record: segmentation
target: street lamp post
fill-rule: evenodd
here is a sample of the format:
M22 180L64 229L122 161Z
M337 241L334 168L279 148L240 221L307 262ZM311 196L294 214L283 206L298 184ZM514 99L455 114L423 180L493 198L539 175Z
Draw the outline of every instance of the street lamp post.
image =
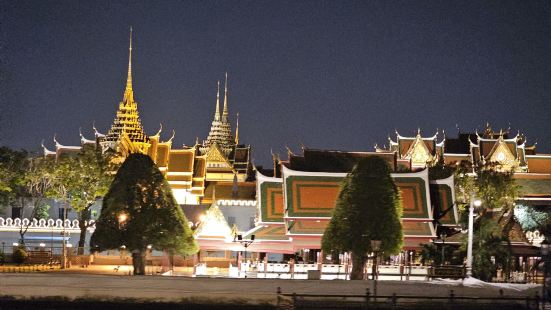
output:
M470 201L469 213L468 230L468 237L467 260L466 264L467 272L467 277L472 277L472 270L473 256L472 249L473 245L474 215L474 207L480 207L482 204L481 200L475 198L474 194L471 194Z
M253 234L249 240L245 240L241 234L239 234L234 237L234 242L238 242L242 245L244 246L244 258L246 264L247 262L247 248L253 243L255 239L255 235ZM245 269L245 279L247 276L247 272Z

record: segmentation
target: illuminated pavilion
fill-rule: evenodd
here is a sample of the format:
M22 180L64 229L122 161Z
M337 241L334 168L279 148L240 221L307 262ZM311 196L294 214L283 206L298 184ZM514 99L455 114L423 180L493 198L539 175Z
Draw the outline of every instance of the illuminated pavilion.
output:
M422 137L420 130L414 136L403 136L396 132L396 140L389 139L389 146L381 147L376 146L374 152L357 152L322 150L303 148L301 155L289 151L286 161L274 157L274 169L268 170L258 169L256 173L256 206L258 211L256 227L244 234L244 239L249 239L255 234L255 241L248 249L257 252L292 254L306 249L316 253L321 247L321 238L330 219L340 188L340 183L359 159L369 156L379 156L385 159L393 170L392 175L400 191L403 202L402 226L404 233L404 249L411 250L421 249L422 244L432 242L443 232L450 234L446 244L460 244L461 235L459 227L453 176L443 179L429 179L428 168L438 163L470 165L474 169L481 163L496 163L496 169L514 170L514 176L521 188L517 203L551 209L551 154L537 154L535 145L527 146L525 137L519 134L510 138L508 132L495 132L488 126L483 134L459 134L458 138L448 139L444 134ZM528 238L519 224L515 223L509 237L514 248L513 252L518 257L538 256L533 245L542 241ZM229 231L227 227L216 233L212 230L200 240L201 248L208 249L242 250L224 231ZM490 213L499 223L501 215L500 209ZM225 226L221 221L220 227Z

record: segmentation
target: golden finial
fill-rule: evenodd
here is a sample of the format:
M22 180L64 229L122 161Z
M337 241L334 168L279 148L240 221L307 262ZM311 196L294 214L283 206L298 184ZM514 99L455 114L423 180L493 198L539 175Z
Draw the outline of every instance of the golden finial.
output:
M239 113L237 113L236 125L235 138L235 144L238 145L239 143Z
M219 85L220 87L220 82L218 79L217 84L217 91L216 102L215 117L214 121L220 121L220 117L219 100L220 90Z
M223 118L223 122L227 122L228 112L228 101L227 97L228 89L228 75L226 71L225 76L225 88L224 99Z
M131 63L132 59L132 27L130 27L129 48L129 54L128 73L126 87L123 99L123 102L133 102L134 100L133 96L132 81L132 67Z

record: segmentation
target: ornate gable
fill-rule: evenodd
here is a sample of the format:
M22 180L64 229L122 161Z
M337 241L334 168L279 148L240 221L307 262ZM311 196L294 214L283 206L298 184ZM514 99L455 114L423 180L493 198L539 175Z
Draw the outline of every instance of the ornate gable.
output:
M416 139L412 144L406 154L405 158L411 159L412 166L420 166L424 167L433 162L434 158L423 140L419 135Z
M210 146L206 154L207 166L207 168L225 168L232 169L232 166L223 152L220 148L217 143L214 143L214 144Z
M487 161L490 162L497 163L500 165L499 170L507 171L518 168L518 162L516 158L501 137L500 137L489 154Z

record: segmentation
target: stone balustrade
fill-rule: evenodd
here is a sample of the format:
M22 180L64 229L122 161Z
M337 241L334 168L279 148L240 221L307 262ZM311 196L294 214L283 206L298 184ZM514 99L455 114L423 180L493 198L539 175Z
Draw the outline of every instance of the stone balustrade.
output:
M0 231L18 231L22 227L28 227L28 232L38 232L63 231L64 229L69 232L75 232L80 231L79 223L78 220L71 220L67 219L64 221L60 219L55 220L53 219L41 219L39 220L35 218L31 220L26 218L25 219L15 218L16 219L8 218L4 218L0 217ZM94 221L90 221L91 224L88 228L89 231L93 231L95 227L94 226Z

